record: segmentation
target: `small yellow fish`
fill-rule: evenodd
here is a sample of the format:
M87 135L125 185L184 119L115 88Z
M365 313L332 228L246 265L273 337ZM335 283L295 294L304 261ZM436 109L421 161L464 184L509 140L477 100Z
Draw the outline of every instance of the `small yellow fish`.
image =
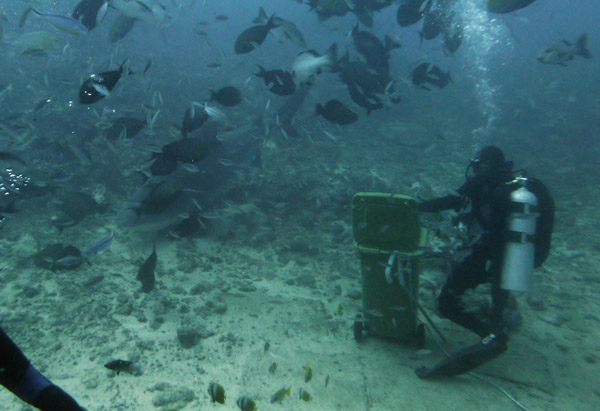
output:
M307 363L305 367L305 377L304 375L305 382L309 382L312 378L313 375L312 370L309 364Z
M286 388L284 387L280 389L271 397L271 403L281 403L286 396L290 396L291 391L291 387Z
M299 399L304 400L302 401L308 402L312 400L312 398L311 394L302 388L299 388L298 393L299 391Z
M223 387L219 384L215 382L212 382L209 384L208 391L212 403L217 402L224 405L226 396L225 395L225 391Z
M278 366L278 364L277 362L273 362L270 366L269 368L269 372L272 374L274 374L275 373Z

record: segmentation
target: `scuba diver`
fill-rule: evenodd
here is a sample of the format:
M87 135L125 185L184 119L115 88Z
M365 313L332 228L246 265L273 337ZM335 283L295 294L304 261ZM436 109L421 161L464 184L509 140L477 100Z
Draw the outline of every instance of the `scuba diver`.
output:
M73 398L59 387L55 385L40 373L30 362L19 348L0 327L0 383L22 400L39 409L45 411L77 411L84 410Z
M503 322L503 314L510 290L526 291L521 283L530 283L531 271L542 263L549 252L550 238L552 228L554 205L548 191L544 188L541 200L549 205L551 218L545 218L543 223L550 228L542 230L547 241L540 241L548 249L541 251L533 239L536 233L535 222L540 214L520 212L519 217L528 216L533 220L533 232L525 233L528 242L514 239L525 232L519 228L514 228L512 220L515 204L523 206L524 202L514 198L513 193L523 194L517 188L522 188L535 199L535 195L524 188L529 179L513 177L513 163L505 161L504 153L497 146L485 146L471 161L466 171L466 181L456 194L419 202L419 212L435 212L451 209L458 211L470 207L467 224L470 236L465 256L455 264L437 300L439 311L442 316L472 331L481 338L481 342L463 349L430 368L421 367L415 371L420 378L457 375L466 372L506 351L508 338ZM484 319L479 318L476 313L465 310L459 298L469 289L473 289L482 283L491 283L491 308L489 316ZM531 179L535 187L544 186L539 180ZM509 251L508 245L515 245L517 252ZM537 200L534 200L528 207L537 207ZM517 283L517 287L505 282ZM506 274L507 266L512 273ZM524 246L527 252L522 252Z

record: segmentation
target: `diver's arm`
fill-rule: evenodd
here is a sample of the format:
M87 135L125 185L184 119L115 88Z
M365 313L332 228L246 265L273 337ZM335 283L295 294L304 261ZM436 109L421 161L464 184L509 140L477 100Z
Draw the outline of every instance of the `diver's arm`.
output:
M461 207L463 203L463 198L452 194L442 197L423 201L419 203L419 212L438 212L443 210L454 209L458 211Z
M38 370L33 367L20 349L0 327L0 383L17 396L24 401L44 411L78 411L83 409L78 405L76 401L59 387L55 385L41 374Z
M485 184L485 180L482 176L475 175L475 176L468 178L464 184L454 192L446 196L420 202L419 205L419 211L424 212L437 212L445 210L453 209L458 212L461 208L465 206L467 199L473 198L484 182Z

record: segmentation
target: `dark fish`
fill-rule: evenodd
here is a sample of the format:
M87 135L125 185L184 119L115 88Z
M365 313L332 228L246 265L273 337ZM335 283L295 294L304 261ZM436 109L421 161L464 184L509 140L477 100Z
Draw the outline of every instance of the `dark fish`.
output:
M346 125L354 122L358 120L358 116L355 112L351 110L343 103L335 99L328 101L324 106L320 104L316 104L316 115L320 115L324 117L329 122L341 125Z
M27 163L20 157L15 154L8 152L1 151L0 154L0 161L11 162L15 162L19 163L24 166L27 166Z
M289 21L279 17L274 18L273 23L278 26L271 30L271 32L279 41L293 44L304 49L307 49L303 35L296 25ZM266 13L262 7L260 7L258 17L253 20L253 23L264 24L269 19Z
M366 63L359 61L350 61L347 53L344 57L337 62L335 69L339 74L341 81L348 85L355 84L363 94L367 95L378 94L385 94L387 85L390 83L391 79L387 74L375 70Z
M401 45L395 42L387 36L385 36L385 44L380 41L375 35L366 31L359 30L358 23L351 32L354 44L358 52L367 57L373 54L383 55L392 50L401 47Z
M103 275L98 275L89 279L83 284L85 288L86 287L92 287L97 284L98 284L103 281L104 277Z
M210 68L220 68L221 66L221 64L214 62L212 63L207 64L207 67Z
M184 117L181 131L183 136L187 137L188 133L192 132L198 129L205 123L209 120L210 116L206 112L206 111L194 106L192 106L186 110Z
M207 157L209 153L208 145L202 139L194 138L184 138L170 143L164 146L162 152L162 156L171 161L187 164L192 164Z
M82 262L82 255L79 249L70 245L64 246L61 244L54 244L43 249L34 255L34 264L39 267L52 271L63 270L69 270L74 269L80 266Z
M444 27L443 32L443 36L442 45L443 49L446 54L454 54L458 49L462 43L463 35L463 24L459 21L455 21L454 18L450 17L447 23Z
M183 182L179 179L174 178L158 177L152 176L140 187L119 211L116 215L117 223L122 226L129 227L136 226L145 230L161 230L179 222L184 218L181 215L188 202L186 200L190 198L185 195ZM144 271L140 268L140 276ZM141 279L143 288L145 286ZM152 281L151 277L148 281Z
M150 169L152 176L165 176L170 174L175 171L178 167L178 163L174 161L170 160L166 158L161 153L155 157Z
M273 70L265 70L262 66L258 65L260 71L255 76L262 78L264 82L267 86L270 92L281 96L285 96L293 94L297 88L290 72L281 69Z
M124 63L125 64L127 60L125 60L118 70L109 71L91 75L81 86L79 92L79 102L82 104L92 104L100 100L110 94L110 92L115 86L123 74Z
M494 13L502 14L511 12L525 7L533 3L536 0L486 0L486 6L488 11Z
M442 31L444 27L445 21L445 13L439 9L435 9L426 14L425 15L423 24L422 29L418 32L420 39L420 44L424 40L432 40L436 38Z
M411 72L412 83L428 91L430 89L424 85L426 84L430 84L442 89L451 82L450 71L445 73L437 66L431 63L423 62Z
M215 20L220 21L224 21L228 20L228 16L222 15L217 15L215 18Z
M359 22L369 28L373 26L373 15L372 11L365 7L361 4L357 2L354 6L353 13L358 18Z
M86 216L106 211L106 206L97 203L94 198L84 193L78 192L72 192L64 195L60 198L60 203L57 207L71 220L65 220L69 225L65 225L62 227L72 226L77 224L83 220ZM58 226L57 224L60 219L58 220L54 220L54 225Z
M361 91L356 83L351 83L347 85L348 92L351 98L355 103L367 110L367 116L371 111L376 110L383 108L383 104L381 100L374 94L368 95Z
M209 385L208 390L209 395L212 403L216 402L224 405L226 396L225 395L225 391L223 387L219 384L215 382L211 382Z
M242 98L240 91L236 88L231 86L227 86L222 88L216 92L210 89L211 97L209 101L215 100L226 107L230 107L235 106L241 102Z
M269 31L277 26L273 20L275 16L274 13L269 19L266 24L262 25L253 26L247 29L238 36L234 45L234 49L237 54L244 54L252 51L263 43Z
M219 124L217 121L213 121L209 120L203 126L196 130L190 135L187 137L189 138L201 141L205 145L209 152L209 153L213 151L215 147L221 144L221 139L220 141L218 137L219 131Z
M159 213L165 210L182 196L184 185L180 180L174 179L165 179L150 187L150 188L147 198L145 198L140 206L148 213Z
M578 55L588 59L592 57L587 47L587 34L581 34L576 41L575 46L568 41L564 40L559 43L552 46L539 53L536 59L538 62L546 64L553 64L565 66L565 63L573 59L575 55Z
M73 227L79 223L73 219L69 217L60 217L62 218L57 218L52 220L52 224L56 227L57 227L60 232L64 229L69 227Z
M112 44L122 39L130 32L134 25L135 19L124 15L120 15L115 19L111 25L109 32L109 39Z
M241 411L255 411L257 410L256 405L254 400L249 397L245 396L241 396L236 400L236 404L237 404Z
M189 237L199 231L202 226L197 215L191 215L182 221L169 233L173 237L178 238L182 238Z
M107 12L108 0L82 0L75 8L72 14L72 18L79 21L89 30L93 30L104 17L103 15L99 15L99 13L102 8L104 16Z
M396 16L398 24L403 27L409 26L418 22L423 16L426 13L430 10L432 4L432 0L407 0L406 2L400 5Z
M387 34L383 43L374 35L366 31L359 30L358 23L352 31L353 41L356 48L365 58L368 64L378 72L384 75L388 75L389 71L389 51L401 47L401 45L392 40Z
M120 138L132 138L135 136L145 127L146 123L145 121L129 117L120 117L113 121L110 127L104 129L104 135L106 139L113 140L117 140Z
M148 293L154 288L155 284L155 270L157 262L156 241L153 241L153 251L150 256L146 259L139 269L136 279L142 283L142 292Z
M133 371L133 363L130 361L118 359L111 361L104 365L104 367L116 372L118 376L121 372L129 372Z

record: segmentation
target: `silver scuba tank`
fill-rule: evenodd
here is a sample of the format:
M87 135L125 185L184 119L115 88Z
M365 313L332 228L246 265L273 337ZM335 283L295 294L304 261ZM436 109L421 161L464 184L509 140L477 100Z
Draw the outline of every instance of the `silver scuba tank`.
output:
M526 292L530 290L535 258L535 251L534 236L536 232L536 221L539 216L538 209L538 198L526 188L527 179L519 177L515 180L522 186L510 193L510 210L507 223L507 240L504 251L502 270L501 288L508 290Z

